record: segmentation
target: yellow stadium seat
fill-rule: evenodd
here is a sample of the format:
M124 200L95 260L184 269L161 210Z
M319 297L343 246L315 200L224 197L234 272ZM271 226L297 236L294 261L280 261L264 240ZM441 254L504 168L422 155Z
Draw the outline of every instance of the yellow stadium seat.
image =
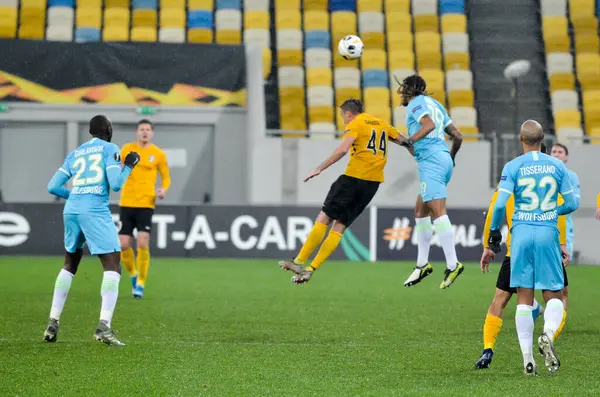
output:
M242 38L241 31L237 30L216 30L216 43L220 44L229 45L238 45L242 43Z
M584 113L584 118L585 122L586 130L588 130L600 127L600 105L594 104L583 109Z
M404 51L413 52L413 37L412 33L397 33L389 34L388 32L387 39L387 47L388 51L392 52L397 51Z
M414 18L415 32L438 32L439 30L438 25L439 23L437 15L416 15Z
M300 0L275 0L275 10L299 10L301 7Z
M444 55L444 64L446 70L470 70L470 58L468 53L448 53Z
M102 31L102 37L103 41L129 41L129 28L124 26L111 26L105 27Z
M0 7L0 38L13 38L16 36L17 24L17 9L12 7Z
M357 8L358 12L381 12L382 10L382 0L357 0Z
M130 5L130 0L105 0L105 7L106 9L111 8L125 8L129 9Z
M337 48L337 44L340 39L347 35L357 35L356 25L357 26L356 14L352 12L345 11L331 12L332 41Z
M453 90L448 93L448 100L450 108L457 107L474 107L474 95L473 91L469 90Z
M442 33L467 33L467 25L466 16L462 14L446 14L441 17L441 23Z
M327 9L327 4L328 4L327 0L304 0L304 10L315 10L326 11Z
M430 96L439 102L445 107L447 107L446 100L446 92L444 91L435 91L430 94Z
M25 8L34 8L43 9L45 10L47 6L47 1L45 0L21 0L20 5L22 11Z
M213 10L214 8L214 0L188 0L188 9L191 10Z
M77 0L77 5L76 9L83 8L101 8L102 6L102 0Z
M310 106L308 109L309 123L326 122L334 122L334 110L333 106L317 105L319 106Z
M269 29L270 17L268 11L246 11L244 14L244 29Z
M329 31L329 13L325 11L311 10L313 11L306 11L304 14L304 30L307 31L316 30L320 30Z
M277 50L277 56L278 66L303 66L303 53L301 49L286 49L284 50Z
M386 30L388 33L393 32L408 32L412 34L412 17L409 13L405 12L394 11L386 12Z
M349 99L357 99L361 101L362 97L360 88L335 88L335 102L338 107L345 101Z
M568 22L567 17L563 16L542 16L542 28L544 37L549 34L559 34L568 35Z
M169 8L160 10L160 27L166 28L170 27L181 28L185 29L186 25L186 15L184 9L178 9L174 8L170 9Z
M595 103L600 104L600 90L586 90L588 91L583 91L583 103L584 107L593 106L591 105L597 104Z
M387 70L387 57L385 51L376 49L366 49L363 54L361 58L362 66L362 70L373 69L380 69Z
M479 129L475 126L457 126L457 127L462 134L479 134ZM463 141L478 141L478 138L476 137L463 136Z
M270 74L272 66L272 54L270 49L268 48L262 48L263 73L264 80L265 79L267 79Z
M378 49L385 50L385 35L381 32L369 32L361 34L361 38L365 47L371 49Z
M132 14L132 21L133 27L140 27L144 26L151 27L157 27L157 13L155 10L143 9L135 9Z
M415 59L413 51L404 51L400 50L398 51L390 51L389 56L389 70L402 69L409 69L413 70L415 67Z
M157 42L157 31L156 27L134 27L131 31L131 41L140 42Z
M33 39L40 40L44 39L45 29L45 25L41 24L21 25L19 29L19 35L18 35L20 39Z
M129 29L129 9L121 8L111 8L105 10L104 15L104 27L111 26L117 26L121 27L125 26Z
M419 70L418 74L426 81L427 85L427 91L444 91L445 83L445 77L444 72L440 69L426 69L422 70Z
M587 52L594 53L599 53L599 38L598 34L594 33L579 33L574 35L575 41L576 53L583 53Z
M577 13L580 12L585 12L589 14L593 14L594 10L594 8L595 0L570 0L569 3L569 10L571 14Z
M194 28L188 30L187 38L188 42L193 43L213 43L213 33L212 29Z
M580 13L575 14L571 14L570 19L575 31L575 35L582 33L593 33L597 34L598 30L598 22L594 14Z
M76 27L90 27L100 29L102 20L102 14L100 8L77 8L76 13Z
M559 52L570 52L570 39L568 35L561 33L553 34L555 33L546 34L544 38L546 53Z
M307 86L323 86L332 87L332 72L331 68L308 68L306 75Z
M596 89L600 89L600 54L581 53L583 54L577 54L576 63L577 77L581 85L584 90Z
M559 129L565 127L581 127L581 114L579 110L562 110L555 112L554 116L555 122L555 129Z
M295 10L285 10L276 12L276 30L287 29L300 29L301 25L301 16L299 11Z
M387 11L392 10L404 12L408 13L410 10L410 0L385 0L385 10Z
M426 52L441 52L441 42L439 33L433 32L418 32L415 36L416 51L418 55L421 51Z
M574 74L570 73L554 73L549 77L550 87L551 92L559 90L573 90L574 88L575 79Z
M600 127L595 127L597 128L590 129L586 131L588 136L591 137L597 138L600 137ZM598 139L591 139L590 142L590 144L600 144L600 140Z
M186 6L186 1L184 0L160 0L160 9L163 10L168 8L172 8L185 10Z
M417 53L417 70L428 69L442 69L442 58L440 52L424 52L422 53Z

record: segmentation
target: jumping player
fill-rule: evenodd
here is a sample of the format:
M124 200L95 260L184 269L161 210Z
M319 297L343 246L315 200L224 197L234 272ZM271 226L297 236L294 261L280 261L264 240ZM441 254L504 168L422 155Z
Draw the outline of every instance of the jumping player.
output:
M334 251L339 243L344 232L363 211L375 195L379 186L384 180L384 168L387 162L388 148L388 140L406 147L406 139L395 128L384 121L365 113L361 102L355 99L349 99L340 106L340 112L346 127L341 143L331 156L308 175L304 180L304 183L316 176L341 159L350 150L350 158L345 172L332 184L323 206L307 239L296 258L291 261L279 261L280 268L296 273L291 280L299 285L308 282L314 273ZM328 236L321 246L316 256L309 266L303 267L313 252L321 243L330 225L332 226Z
M102 303L99 323L94 335L95 339L110 345L124 345L116 337L110 326L117 300L121 269L120 264L120 248L118 236L109 209L109 190L119 191L140 158L134 151L126 155L123 169L118 146L110 143L112 136L112 124L105 116L98 115L90 120L89 131L93 138L69 153L64 162L49 183L48 190L51 194L67 200L63 211L64 227L65 259L64 265L56 280L49 321L44 336L44 341L53 342L57 340L60 317L73 279L78 269L83 253L83 247L86 241L92 255L98 255L104 269L101 291ZM62 186L71 178L73 187L70 191Z
M417 199L415 224L418 246L418 255L416 267L403 284L408 287L415 285L432 273L433 269L429 262L429 252L434 229L438 236L446 258L446 268L440 289L448 288L463 271L464 267L457 259L452 225L446 213L446 187L452 176L455 157L462 144L462 134L453 124L445 108L428 94L425 80L416 74L405 78L400 84L398 92L402 97L402 105L407 107L406 120L409 136L409 144L414 151L414 155L417 162L420 187L420 194ZM449 151L445 141L446 134L452 138L452 147Z

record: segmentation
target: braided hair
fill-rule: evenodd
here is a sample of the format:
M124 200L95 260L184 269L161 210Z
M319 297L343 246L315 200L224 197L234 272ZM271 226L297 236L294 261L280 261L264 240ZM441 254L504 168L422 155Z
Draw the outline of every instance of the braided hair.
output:
M410 97L415 97L421 95L431 95L427 92L426 87L427 86L425 81L422 77L415 74L407 77L401 82L399 80L396 76L394 76L396 80L400 87L398 89L398 94L403 94Z

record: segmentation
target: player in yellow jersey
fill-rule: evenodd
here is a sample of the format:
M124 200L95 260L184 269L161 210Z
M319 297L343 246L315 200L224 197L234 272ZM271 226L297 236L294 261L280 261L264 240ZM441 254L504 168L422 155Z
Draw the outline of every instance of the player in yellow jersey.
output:
M137 141L124 145L121 150L121 157L134 150L140 154L141 160L123 187L120 200L120 218L122 225L119 234L121 249L121 262L130 274L133 290L133 298L142 299L147 277L150 260L149 245L152 220L156 198L164 199L171 182L166 155L162 150L152 143L154 133L152 124L147 118L138 122L136 131ZM137 229L137 263L131 244L134 229ZM161 187L156 190L157 172L161 177Z
M507 251L497 278L495 294L486 316L483 330L484 350L475 365L475 369L485 369L490 367L493 358L495 343L503 324L502 315L513 294L517 293L516 288L510 288L510 279L511 265L510 250L512 219L514 211L514 196L510 196L506 205L506 220L509 231L506 240ZM483 243L483 252L480 263L482 272L489 272L490 263L494 258L494 252L489 249L489 233L492 217L492 213L498 194L497 190L492 197L485 221ZM567 242L567 226L566 216L560 216L558 220L558 226L560 234L560 242L564 266L568 265L570 258ZM534 298L532 313L534 320L544 311L542 307ZM564 327L566 316L565 311L561 324L554 337L556 339ZM568 285L566 270L563 266L565 290ZM562 203L562 198L559 194L558 205ZM546 149L542 143L542 153Z
M363 211L375 195L379 186L384 180L384 168L387 162L388 149L388 140L406 146L407 138L399 134L398 130L386 122L364 113L362 102L355 99L349 99L340 106L340 113L346 127L341 143L330 156L304 179L304 183L318 175L350 152L350 158L345 172L332 185L312 229L298 255L291 261L279 261L280 267L295 273L291 280L297 284L307 283L313 274L333 252L338 245L344 232ZM332 225L330 232L310 265L304 266L309 257L322 241L330 225Z

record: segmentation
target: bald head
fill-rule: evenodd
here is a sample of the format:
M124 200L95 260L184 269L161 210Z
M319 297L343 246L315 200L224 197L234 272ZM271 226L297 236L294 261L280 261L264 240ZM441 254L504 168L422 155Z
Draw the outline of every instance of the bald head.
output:
M542 126L536 121L532 120L528 120L522 124L520 134L521 141L525 144L531 146L539 146L544 137Z

